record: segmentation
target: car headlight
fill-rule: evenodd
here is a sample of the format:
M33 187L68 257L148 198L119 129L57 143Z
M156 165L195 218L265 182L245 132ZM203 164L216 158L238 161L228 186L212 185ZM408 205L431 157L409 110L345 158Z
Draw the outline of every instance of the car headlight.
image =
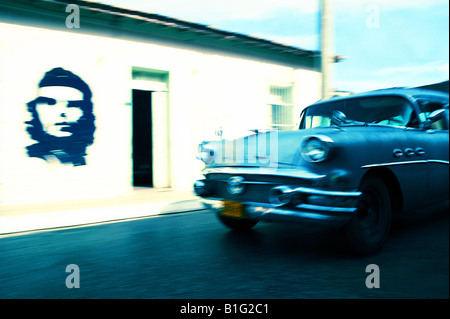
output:
M309 162L321 162L328 158L333 140L326 136L308 136L302 141L301 150L302 157Z
M214 150L211 146L210 144L202 143L198 145L198 149L197 151L196 158L201 160L205 163L212 163L212 162L214 158Z
M194 184L193 186L195 195L200 196L206 194L206 186L205 182L201 180L197 180Z

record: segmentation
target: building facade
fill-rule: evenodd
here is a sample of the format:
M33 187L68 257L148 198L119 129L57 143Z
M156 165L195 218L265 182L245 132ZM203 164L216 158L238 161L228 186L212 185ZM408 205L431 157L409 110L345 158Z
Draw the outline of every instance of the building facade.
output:
M125 194L138 186L189 189L201 170L203 164L195 158L196 147L202 140L214 138L219 130L225 138L239 135L248 129L271 127L281 129L293 129L302 108L320 99L320 73L318 69L318 53L285 46L261 39L223 31L201 25L146 13L133 11L82 1L18 1L1 1L0 13L0 204L4 205L67 200Z

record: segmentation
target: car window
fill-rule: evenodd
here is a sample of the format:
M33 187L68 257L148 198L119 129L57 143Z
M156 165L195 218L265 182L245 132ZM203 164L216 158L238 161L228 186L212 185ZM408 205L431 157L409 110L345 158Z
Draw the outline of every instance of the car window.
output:
M449 103L445 101L436 101L424 99L418 101L421 113L420 112L419 117L421 121L425 121L426 119L433 111L444 108L444 106ZM448 124L448 107L447 110L447 116L438 121L435 122L431 124L431 128L435 130L447 130L449 129Z
M307 129L317 127L326 127L331 125L331 118L333 111L340 111L344 113L349 121L349 126L354 121L368 123L398 126L406 126L417 127L419 123L412 106L409 101L403 98L395 96L377 96L374 97L347 99L315 105L308 108L303 115L302 122L300 128Z

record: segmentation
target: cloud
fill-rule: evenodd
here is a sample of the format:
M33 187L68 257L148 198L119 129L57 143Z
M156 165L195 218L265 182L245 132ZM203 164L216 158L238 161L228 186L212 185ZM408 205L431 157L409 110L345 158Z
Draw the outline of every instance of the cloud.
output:
M408 65L403 65L392 67L383 68L375 71L359 75L356 80L346 79L341 79L336 82L336 87L342 90L346 90L354 92L361 92L384 88L395 87L412 87L441 82L447 80L448 80L449 69L449 65L448 61L440 60L424 64Z
M407 73L413 75L420 75L425 73L429 73L448 74L449 70L449 62L440 60L441 61L434 61L429 63L417 65L410 65L391 67L381 69L375 73L378 75L384 76L401 73L403 74Z

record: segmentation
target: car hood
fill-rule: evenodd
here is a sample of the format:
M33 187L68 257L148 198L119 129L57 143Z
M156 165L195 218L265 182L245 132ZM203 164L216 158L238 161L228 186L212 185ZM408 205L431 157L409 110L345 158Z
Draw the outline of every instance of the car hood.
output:
M283 167L287 168L299 165L302 160L301 153L301 143L304 137L318 133L311 130L301 130L297 131L272 131L250 135L245 137L232 140L224 140L209 142L207 147L214 150L214 159L209 163L207 163L207 167L233 166L248 167ZM328 135L330 130L328 128Z
M280 168L311 167L311 163L305 161L301 155L301 144L305 137L312 136L327 136L333 140L334 148L343 153L354 152L358 152L358 161L364 161L368 153L368 144L376 149L378 144L394 139L401 139L404 134L404 128L375 125L371 126L351 126L343 128L338 127L315 128L306 130L290 131L272 131L256 134L233 140L225 140L209 142L208 147L214 150L214 159L207 163L206 167L236 166L245 167L275 167ZM355 156L350 156L346 159L350 161L355 161ZM328 166L325 162L323 166Z

